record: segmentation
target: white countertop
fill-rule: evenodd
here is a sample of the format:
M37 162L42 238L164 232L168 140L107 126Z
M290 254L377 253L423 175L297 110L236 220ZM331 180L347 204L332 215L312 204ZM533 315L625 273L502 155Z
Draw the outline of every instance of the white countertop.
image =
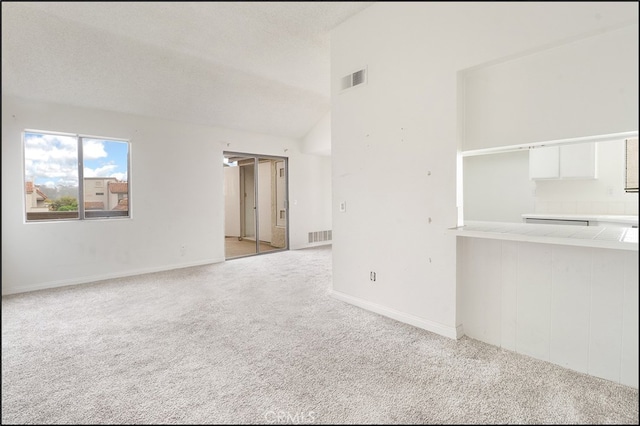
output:
M571 214L549 213L528 213L522 214L522 218L546 219L561 220L583 220L601 222L612 222L633 225L638 225L638 215L609 215L587 214Z
M464 226L449 229L458 236L465 237L485 238L542 243L616 249L638 251L638 228L594 226L558 225L476 221L467 221Z

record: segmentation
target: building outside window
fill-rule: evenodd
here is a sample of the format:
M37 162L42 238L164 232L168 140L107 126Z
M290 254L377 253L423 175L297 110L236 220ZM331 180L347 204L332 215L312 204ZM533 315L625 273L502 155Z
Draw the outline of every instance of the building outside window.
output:
M50 132L24 131L25 221L51 221L77 219L130 217L129 162L130 142L123 140L91 137Z

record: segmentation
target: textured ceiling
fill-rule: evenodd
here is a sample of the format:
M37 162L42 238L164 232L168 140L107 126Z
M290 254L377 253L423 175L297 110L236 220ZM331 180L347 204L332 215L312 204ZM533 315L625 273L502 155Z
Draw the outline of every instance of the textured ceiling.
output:
M296 138L302 137L330 110L330 30L351 16L370 6L371 2L2 2L2 93L30 99L103 109Z

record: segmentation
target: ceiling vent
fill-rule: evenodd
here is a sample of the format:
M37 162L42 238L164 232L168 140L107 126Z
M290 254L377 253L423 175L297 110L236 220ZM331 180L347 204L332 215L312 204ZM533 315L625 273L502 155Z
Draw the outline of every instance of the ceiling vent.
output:
M343 77L341 80L341 91L344 91L356 86L364 84L367 82L367 67L361 69Z

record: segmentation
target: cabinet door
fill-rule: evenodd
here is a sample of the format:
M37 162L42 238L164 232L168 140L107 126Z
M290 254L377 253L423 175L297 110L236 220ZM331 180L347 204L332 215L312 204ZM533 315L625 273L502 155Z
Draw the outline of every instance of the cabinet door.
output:
M579 144L565 145L560 147L560 170L562 178L596 178L596 147L595 143L581 143Z
M529 150L529 173L530 179L543 179L560 178L560 153L559 146L552 146L550 147L542 147Z

